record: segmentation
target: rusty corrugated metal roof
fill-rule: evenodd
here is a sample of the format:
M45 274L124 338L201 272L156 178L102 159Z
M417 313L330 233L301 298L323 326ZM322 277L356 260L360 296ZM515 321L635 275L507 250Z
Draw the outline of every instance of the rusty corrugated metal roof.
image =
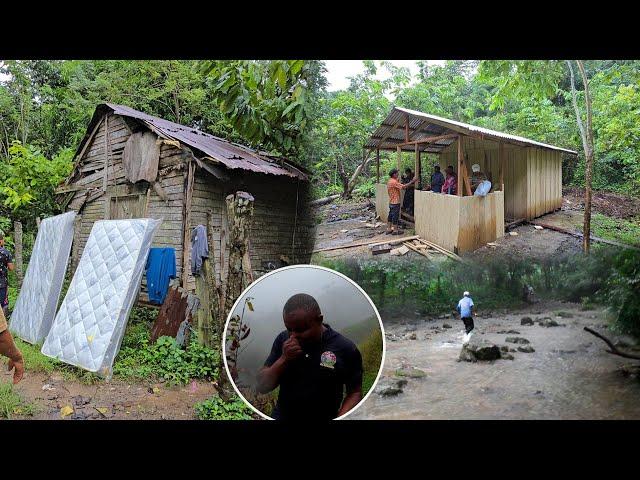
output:
M407 117L409 121L409 132L410 142L424 138L449 133L478 134L487 139L497 141L502 141L519 145L526 145L555 150L577 155L575 151L535 141L527 138L509 134L421 112L400 107L393 107L391 111L365 144L365 148L395 149L397 144L405 142L405 124ZM433 153L439 153L456 139L443 139L433 143L428 143L425 151ZM400 148L410 151L414 149L414 145L408 145Z
M96 113L106 107L115 114L132 118L142 121L158 134L172 140L176 140L201 152L206 156L229 169L238 169L273 175L283 175L308 181L310 172L286 159L270 156L239 144L233 143L191 127L182 125L157 117L145 113L126 106L109 103L96 106ZM82 148L83 140L78 151ZM95 114L92 122L96 120Z

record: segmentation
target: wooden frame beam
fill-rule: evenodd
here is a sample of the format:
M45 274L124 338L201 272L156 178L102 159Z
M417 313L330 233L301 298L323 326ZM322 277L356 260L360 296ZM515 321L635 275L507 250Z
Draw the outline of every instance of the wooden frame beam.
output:
M376 183L380 183L380 150L378 149L376 149L376 173L377 179Z
M409 116L407 113L405 120L405 142L409 143Z
M504 182L505 160L505 154L504 143L500 141L499 146L499 178L500 190L504 192Z
M457 196L462 196L463 178L464 173L463 170L463 146L462 135L458 135L457 156L458 163L457 167L457 176L458 174L457 183Z

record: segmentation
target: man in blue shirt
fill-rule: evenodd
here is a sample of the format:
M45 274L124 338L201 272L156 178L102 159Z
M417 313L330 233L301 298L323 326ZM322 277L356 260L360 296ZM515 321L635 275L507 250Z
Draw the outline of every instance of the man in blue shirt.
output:
M434 172L431 177L430 189L435 193L441 193L443 184L445 183L445 179L443 175L440 170L440 166L435 164L434 168Z
M472 316L472 311L474 304L469 292L465 291L463 294L463 298L458 302L457 309L464 324L466 333L464 338L463 343L467 343L469 341L471 332L474 328L474 324Z

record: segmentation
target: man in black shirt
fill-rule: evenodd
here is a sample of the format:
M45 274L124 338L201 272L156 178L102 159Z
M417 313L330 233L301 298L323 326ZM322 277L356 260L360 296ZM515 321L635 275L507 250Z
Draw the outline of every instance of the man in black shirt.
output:
M6 317L8 304L8 270L14 270L13 258L10 252L5 247L4 235L0 231L0 305Z
M273 344L271 352L257 376L257 389L259 393L267 393L280 386L277 404L271 416L278 420L330 420L343 415L356 406L362 399L362 381L363 371L361 354L354 343L323 322L323 316L316 300L312 296L305 294L295 294L287 301L283 310L283 318L286 329L277 336Z

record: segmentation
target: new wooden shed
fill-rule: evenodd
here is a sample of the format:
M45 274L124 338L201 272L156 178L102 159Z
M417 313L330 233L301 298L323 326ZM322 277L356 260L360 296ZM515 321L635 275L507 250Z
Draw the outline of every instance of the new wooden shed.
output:
M98 220L149 217L163 220L154 240L154 246L175 248L176 254L176 267L183 286L193 291L195 283L190 273L190 237L192 228L200 224L211 228L217 275L224 278L227 255L227 226L225 197L237 191L246 191L255 198L249 253L254 277L285 263L308 263L313 249L314 226L307 209L309 190L309 172L291 161L224 140L191 127L177 124L121 105L99 104L96 109L86 133L77 150L73 172L57 192L66 210L75 210L78 214L70 268L75 269L94 222ZM147 299L143 281L142 300Z
M534 218L561 208L562 200L562 155L577 155L575 151L409 109L394 107L365 144L365 148L377 153L376 210L385 222L388 214L388 196L386 188L387 172L381 177L379 162L379 150L397 151L399 170L401 165L401 152L413 152L415 156L415 172L419 172L427 183L432 172L421 172L421 154L425 152L436 154L443 174L447 166L452 165L457 175L457 196L445 195L416 189L414 210L416 233L423 237L457 253L473 250L503 235L505 221ZM472 165L477 163L492 183L491 193L484 197L472 196L469 181Z

